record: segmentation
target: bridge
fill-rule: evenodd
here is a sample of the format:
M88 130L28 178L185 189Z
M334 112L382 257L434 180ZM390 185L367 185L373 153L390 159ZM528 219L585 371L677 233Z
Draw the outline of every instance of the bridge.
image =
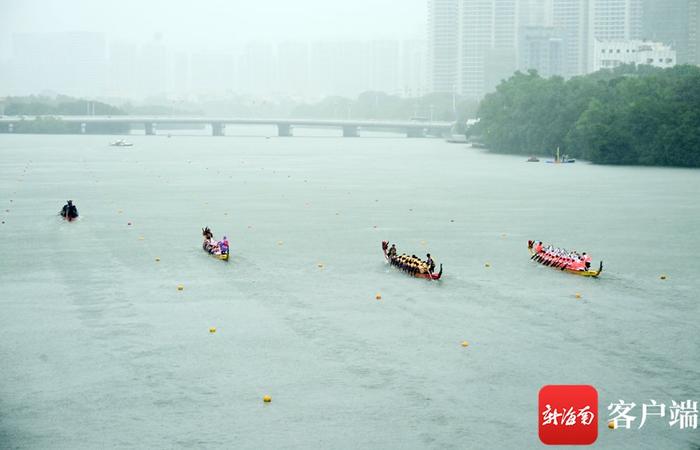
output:
M277 126L278 136L293 136L293 127L318 128L328 128L341 129L344 137L358 137L360 130L388 131L405 133L407 137L442 136L449 133L453 126L454 122L430 121L365 120L286 119L268 119L213 117L150 116L82 116L53 115L41 117L61 120L66 123L80 124L80 133L86 133L91 125L98 124L117 124L133 126L143 126L146 135L155 135L159 124L180 125L209 125L213 136L224 136L226 126L245 125L268 125ZM18 123L22 121L33 120L41 116L1 116L0 121L0 128L3 133L14 133Z

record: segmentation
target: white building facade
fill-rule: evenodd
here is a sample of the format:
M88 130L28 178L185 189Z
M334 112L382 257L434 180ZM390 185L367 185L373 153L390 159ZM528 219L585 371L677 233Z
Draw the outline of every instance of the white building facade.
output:
M624 40L620 41L612 40L602 40L596 39L594 44L593 57L594 61L593 66L593 70L610 69L626 64L645 65L649 65L661 68L666 68L673 67L677 62L677 58L676 51L670 47L661 43L636 40Z
M458 81L458 38L459 32L458 9L459 0L428 0L428 77L428 84L430 92L454 92Z

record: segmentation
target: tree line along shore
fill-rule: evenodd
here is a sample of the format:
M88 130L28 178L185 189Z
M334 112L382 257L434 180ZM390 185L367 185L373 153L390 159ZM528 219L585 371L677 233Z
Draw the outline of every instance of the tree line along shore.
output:
M479 122L467 131L468 138L495 152L526 155L553 155L559 147L561 154L599 164L700 167L700 67L685 65L667 69L631 65L565 80L559 77L544 79L535 72L519 73L502 82L494 93L488 94L481 103L478 112Z

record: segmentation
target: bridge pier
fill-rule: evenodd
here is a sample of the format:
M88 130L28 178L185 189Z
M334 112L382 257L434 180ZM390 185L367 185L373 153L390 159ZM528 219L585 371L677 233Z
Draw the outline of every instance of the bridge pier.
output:
M13 123L9 123L8 126L8 131L9 133L13 133L14 131L14 125Z
M343 137L359 137L359 128L356 126L344 126L342 127L343 131Z
M154 123L144 123L145 129L145 134L148 135L155 135L156 133L156 124Z
M290 124L277 124L278 130L278 136L281 137L291 137L292 135L292 128Z
M86 123L81 123L80 128L81 130L81 134L85 134L86 132Z
M436 128L431 128L427 130L427 134L430 136L435 137L440 137L445 138L451 135L451 134L448 130Z
M212 130L212 135L215 136L224 136L225 134L225 124L216 122L211 124Z
M408 138L416 138L425 137L424 129L420 128L409 128L406 130L406 134Z

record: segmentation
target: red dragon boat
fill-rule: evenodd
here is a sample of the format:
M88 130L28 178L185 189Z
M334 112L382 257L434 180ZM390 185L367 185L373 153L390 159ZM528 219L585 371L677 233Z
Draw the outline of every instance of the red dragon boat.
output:
M601 261L598 270L592 270L589 268L582 270L576 270L570 269L568 265L552 265L545 260L536 257L545 254L543 253L536 253L535 246L536 241L530 240L528 243L528 249L532 259L543 265L566 272L571 274L585 277L598 278L603 270L603 261Z

